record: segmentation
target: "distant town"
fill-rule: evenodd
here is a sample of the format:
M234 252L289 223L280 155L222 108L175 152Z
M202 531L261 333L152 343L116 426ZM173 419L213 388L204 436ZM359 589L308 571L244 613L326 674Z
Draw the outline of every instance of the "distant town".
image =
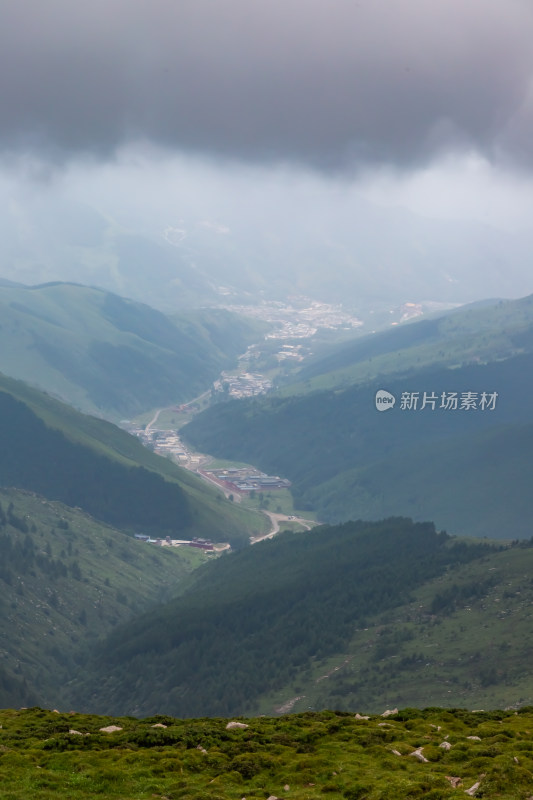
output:
M206 480L220 487L227 495L231 492L242 494L248 494L255 491L260 492L291 487L291 482L284 478L268 475L252 467L220 469L205 469L211 457L191 452L183 442L177 432L172 430L158 430L147 426L146 429L135 427L128 429L132 434L138 436L144 444L158 454L172 459L182 466L197 473Z
M271 381L258 373L250 373L246 372L236 375L231 374L227 372L222 372L220 377L213 385L214 392L226 392L230 397L239 399L267 393L272 387Z
M270 476L252 467L245 468L213 469L212 470L200 469L199 473L219 484L221 488L247 494L258 491L289 488L292 484L289 480L275 476Z
M273 353L278 362L300 362L310 353L310 347L301 341L313 337L319 329L338 330L349 330L360 327L363 323L358 319L343 311L340 306L313 301L305 297L294 297L289 304L280 302L266 302L256 306L231 306L229 310L267 322L274 328L265 335L263 342L252 345L239 358L239 367L236 373L225 371L201 397L205 399L211 394L239 399L265 394L272 390L271 379L251 369L251 363L260 356L265 342L280 341L279 350ZM157 454L164 456L201 477L221 490L227 498L239 502L246 496L252 498L256 494L290 488L291 482L285 478L266 474L251 466L239 468L207 468L213 458L190 450L181 438L177 430L159 429L157 423L161 410L157 410L150 422L143 427L124 421L124 427ZM139 533L136 538L155 545L176 547L186 545L210 552L230 548L227 544L214 544L209 540L194 539L190 541L169 539L155 539ZM292 520L297 518L265 511L273 523L273 530L264 536L269 537L279 530L279 521L283 518ZM193 401L170 408L179 414L189 411L200 398ZM303 527L308 529L310 525L302 521Z
M304 296L293 297L290 304L279 301L265 302L256 306L225 306L228 310L264 321L274 325L274 330L267 334L266 338L283 340L308 338L313 336L320 329L338 330L343 329L347 330L359 327L363 324L362 321L343 310L341 306L316 301Z
M307 345L288 343L292 340L309 340L320 330L352 330L363 325L361 320L343 310L341 306L316 301L304 296L293 297L289 304L279 301L265 302L255 306L224 306L227 310L269 323L274 328L264 336L266 341L284 341L275 356L279 362L288 361L298 362L311 353ZM262 344L258 343L249 347L246 353L239 358L242 366L259 356ZM233 396L250 396L237 394Z

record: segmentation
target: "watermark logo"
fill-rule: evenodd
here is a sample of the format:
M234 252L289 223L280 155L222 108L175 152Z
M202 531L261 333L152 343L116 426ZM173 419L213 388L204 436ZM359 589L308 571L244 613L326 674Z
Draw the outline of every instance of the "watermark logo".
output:
M399 406L401 410L414 411L428 409L432 411L439 409L447 411L494 411L498 396L498 392L475 392L471 391L459 392L444 392L437 393L433 391L425 392L402 392Z
M393 408L396 401L395 396L389 392L383 389L381 389L376 392L375 399L375 406L378 411L385 411L389 410Z
M401 411L424 411L424 410L449 412L453 411L466 412L490 412L495 410L499 394L495 391L484 391L480 392L468 391L461 392L451 391L417 391L413 392L407 391L402 391L399 398L398 407ZM375 406L378 411L386 411L392 409L396 402L396 396L383 389L376 391L375 400Z

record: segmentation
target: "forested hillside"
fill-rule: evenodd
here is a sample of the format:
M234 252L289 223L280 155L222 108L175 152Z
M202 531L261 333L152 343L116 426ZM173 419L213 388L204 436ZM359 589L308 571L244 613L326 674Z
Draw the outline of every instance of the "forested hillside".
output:
M350 522L335 528L319 528L304 534L286 534L208 565L194 574L182 597L113 633L113 639L97 648L87 670L70 685L70 700L77 708L116 713L170 713L183 716L258 713L260 698L273 694L313 668L314 662L344 651L355 632L377 613L391 610L407 602L412 591L459 564L466 564L490 552L489 545L456 543L444 533L437 533L431 524L415 524L405 519L392 519L379 523Z
M471 364L461 367L418 370L391 381L379 379L361 385L294 396L245 400L216 405L199 415L181 431L200 451L255 464L267 471L290 478L298 507L315 509L320 519L335 522L358 517L378 519L389 513L410 514L416 519L434 519L437 526L468 535L516 538L531 535L529 522L533 514L533 498L527 487L530 468L533 380L533 356L529 353L486 364ZM441 398L452 393L472 393L479 400L483 392L498 394L493 408L441 408ZM376 390L385 388L396 397L396 405L384 414L375 410ZM402 407L402 394L419 396L416 408ZM435 396L437 401L422 408L424 394Z
M40 703L52 707L60 702L64 686L73 675L85 668L90 650L98 639L111 631L113 627L176 593L184 577L206 558L193 549L157 548L135 540L117 529L98 522L84 512L22 490L0 489L0 708Z

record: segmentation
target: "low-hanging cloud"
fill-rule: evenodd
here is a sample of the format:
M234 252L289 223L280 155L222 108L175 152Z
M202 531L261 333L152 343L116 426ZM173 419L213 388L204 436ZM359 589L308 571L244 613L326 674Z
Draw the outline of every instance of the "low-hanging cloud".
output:
M295 162L329 169L386 164L402 168L420 164L448 151L472 148L493 159L533 165L533 47L533 6L529 0L243 0L91 0L90 4L61 0L3 0L0 33L0 146L5 152L32 151L62 160L86 152L106 159L128 141L145 140L170 148L246 160Z

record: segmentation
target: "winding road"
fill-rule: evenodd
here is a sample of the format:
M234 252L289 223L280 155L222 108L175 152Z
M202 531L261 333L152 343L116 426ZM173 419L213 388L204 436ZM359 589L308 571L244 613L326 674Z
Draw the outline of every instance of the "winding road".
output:
M155 412L154 416L150 422L146 425L145 429L145 433L149 431L150 429L157 421L161 412L164 409L159 409Z
M267 533L257 537L250 537L251 544L254 544L260 541L273 538L280 530L280 523L285 521L296 522L301 525L307 530L311 530L312 526L316 524L316 522L291 515L291 516L283 514L271 512L262 509L262 513L263 513L270 518L272 525L272 530Z

